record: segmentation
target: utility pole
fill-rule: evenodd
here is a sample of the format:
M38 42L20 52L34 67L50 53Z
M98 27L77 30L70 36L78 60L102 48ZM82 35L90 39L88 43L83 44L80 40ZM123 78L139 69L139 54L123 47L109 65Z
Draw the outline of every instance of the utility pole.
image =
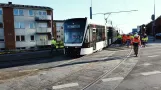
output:
M154 35L153 41L155 41L155 0L154 1L154 13L153 20L153 24L152 28L153 30L152 29L153 33L153 37Z
M91 4L90 11L90 19L92 19L92 0L91 0Z

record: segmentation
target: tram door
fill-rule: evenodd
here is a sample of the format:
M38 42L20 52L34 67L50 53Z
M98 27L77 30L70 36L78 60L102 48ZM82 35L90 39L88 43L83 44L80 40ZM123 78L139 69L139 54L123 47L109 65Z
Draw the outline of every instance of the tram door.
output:
M96 34L96 28L93 28L92 31L93 45L93 50L96 50L96 43L97 39Z

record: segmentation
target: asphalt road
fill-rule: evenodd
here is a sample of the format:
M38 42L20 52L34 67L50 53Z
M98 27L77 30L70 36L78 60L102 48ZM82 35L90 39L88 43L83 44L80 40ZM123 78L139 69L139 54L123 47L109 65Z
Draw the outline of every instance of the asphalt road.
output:
M63 61L59 62L60 66L59 64L58 66L58 62L49 63L45 63L37 65L32 65L17 67L12 68L2 69L0 73L1 78L0 83L0 90L49 90L47 89L52 90L53 86L58 85L75 82L77 82L72 85L77 85L78 82L79 84L79 86L74 89L73 88L65 88L65 90L70 89L68 90L72 90L79 89L84 87L89 83L93 81L101 75L108 71L112 69L122 61L126 56L129 53L130 49L124 48L109 48L100 52L94 53L94 54L79 58L75 59L71 59L67 61ZM51 66L53 67L48 67Z
M0 90L161 90L161 59L160 61L161 55L161 46L160 41L156 41L155 43L150 42L147 46L146 48L141 48L139 52L139 57L135 57L131 49L123 48L109 48L104 50L100 52L94 53L94 54L79 58L47 63L43 63L34 65L29 65L11 68L1 69L0 72Z
M140 55L138 64L136 66L128 75L115 90L161 90L161 78L160 80L161 74L161 49L160 44L155 44L151 45L151 47L142 49L140 52Z

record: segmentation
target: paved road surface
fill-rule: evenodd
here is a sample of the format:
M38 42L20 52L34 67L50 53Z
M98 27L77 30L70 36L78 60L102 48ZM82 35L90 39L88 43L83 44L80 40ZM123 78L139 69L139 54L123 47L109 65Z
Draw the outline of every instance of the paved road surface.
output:
M134 57L133 51L132 53L130 49L120 50L123 48L108 48L108 50L104 50L101 52L95 53L91 55L83 57L76 59L70 59L66 61L61 61L58 63L55 62L35 65L31 65L12 68L5 69L1 69L0 72L0 90L161 90L161 59L160 61L161 55L161 45L159 40L154 43L150 42L147 46L146 48L141 48L140 50L139 57ZM11 78L7 77L7 75L12 74L12 70L16 70L14 72L18 74L22 74L26 73L28 75L22 75L22 77ZM22 68L24 69L19 69Z

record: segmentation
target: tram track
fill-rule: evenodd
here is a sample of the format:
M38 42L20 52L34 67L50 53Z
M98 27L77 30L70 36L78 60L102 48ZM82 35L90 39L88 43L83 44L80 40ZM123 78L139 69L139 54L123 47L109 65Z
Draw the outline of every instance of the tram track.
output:
M91 87L95 85L96 83L97 85L97 81L98 82L102 79L107 76L111 73L116 69L123 63L128 59L131 54L133 50L132 48L122 61L113 68L103 74L93 81L81 89L82 90L86 90Z

